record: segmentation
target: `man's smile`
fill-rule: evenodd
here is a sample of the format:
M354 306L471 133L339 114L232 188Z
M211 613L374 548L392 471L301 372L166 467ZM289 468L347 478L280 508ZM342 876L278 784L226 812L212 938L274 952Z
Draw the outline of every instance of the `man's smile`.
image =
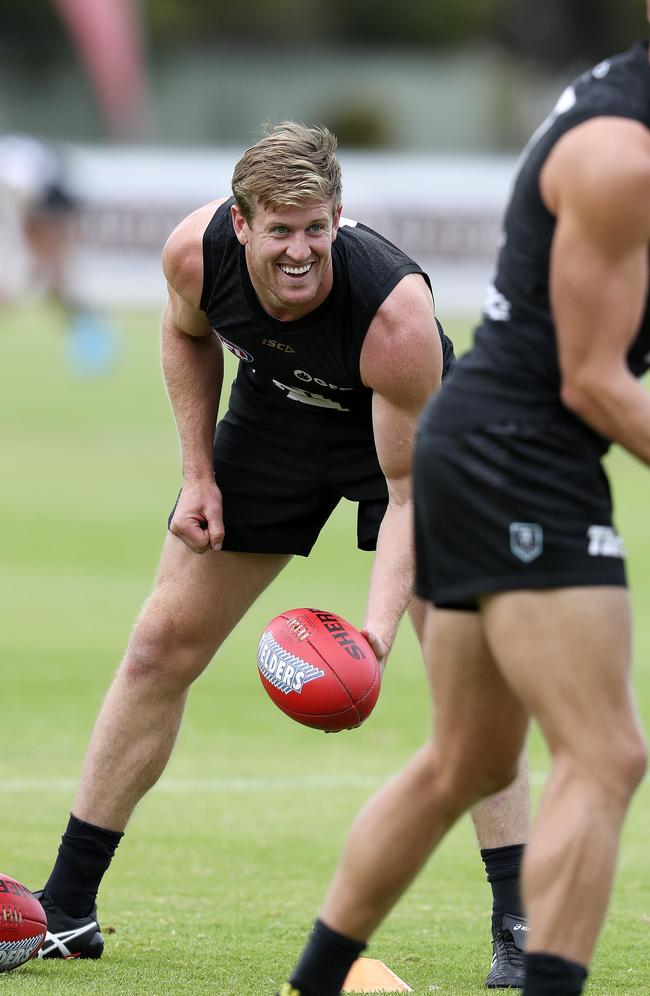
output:
M278 264L282 272L292 277L299 277L305 275L310 271L314 264L313 262L301 265Z

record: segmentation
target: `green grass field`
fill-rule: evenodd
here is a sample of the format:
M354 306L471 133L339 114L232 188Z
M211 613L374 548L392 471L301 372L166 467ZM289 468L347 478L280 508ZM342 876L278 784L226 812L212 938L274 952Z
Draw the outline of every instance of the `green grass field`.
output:
M0 979L0 990L33 994L212 994L216 996L270 996L287 975L315 915L354 814L371 791L404 763L428 733L428 696L416 644L406 624L399 634L376 711L362 729L327 737L288 721L268 701L257 675L255 649L262 626L280 610L306 603L336 610L361 621L371 557L355 550L353 507L339 508L309 561L297 558L248 615L193 691L181 737L166 775L139 807L104 884L99 912L108 943L100 963L34 962ZM0 588L2 686L0 792L3 801L1 869L36 889L47 877L67 815L90 729L135 615L148 592L179 476L176 437L159 373L156 315L120 316L123 353L116 372L101 379L77 379L64 364L61 320L45 307L0 314L0 422L2 426ZM418 993L480 994L489 962L489 892L468 819L459 823L373 941L368 955L383 960ZM615 895L594 966L590 994L645 994L650 990L650 795L647 781L636 796L626 828ZM646 729L650 715L650 532L647 528L650 476L623 453L613 455L619 523L627 542L636 611L635 682ZM531 761L536 796L548 763L538 737L532 736ZM464 342L468 332L461 326L449 330Z

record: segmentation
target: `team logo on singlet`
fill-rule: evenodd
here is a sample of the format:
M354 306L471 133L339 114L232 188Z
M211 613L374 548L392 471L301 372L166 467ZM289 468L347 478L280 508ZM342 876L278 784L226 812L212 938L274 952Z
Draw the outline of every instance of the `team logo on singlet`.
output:
M597 79L601 79L605 78L608 74L611 68L611 62L608 60L604 60L597 64L592 70L592 75Z
M541 525L537 523L512 522L509 527L510 537L510 547L513 554L524 563L528 563L539 557L543 550L543 530Z
M349 411L350 409L337 400L324 395L317 390L311 390L312 385L338 392L346 392L353 391L354 387L340 387L301 369L293 370L293 376L304 384L310 384L310 390L286 384L274 379L273 382L275 386L286 392L286 397L293 401L297 401L301 403L316 407L335 409L339 411Z
M489 283L486 289L484 305L484 313L486 317L496 322L505 322L510 320L511 314L511 302L497 289L493 283Z
M244 349L231 342L215 329L213 330L224 346L240 360L246 362L254 362L254 357Z
M591 556L603 556L608 557L623 558L625 554L623 539L617 534L613 527L601 525L590 525L587 531L588 541L588 554Z

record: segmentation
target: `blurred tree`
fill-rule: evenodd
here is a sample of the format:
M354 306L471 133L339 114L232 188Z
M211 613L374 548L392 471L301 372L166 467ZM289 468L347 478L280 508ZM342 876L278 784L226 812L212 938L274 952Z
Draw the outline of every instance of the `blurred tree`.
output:
M630 39L645 32L644 5L641 0L492 0L403 0L397 5L389 0L302 0L298 8L293 0L245 0L239 3L216 3L212 0L139 0L146 34L155 45L170 49L192 44L223 42L289 43L350 42L356 44L405 44L440 48L485 42L497 42L518 54L534 57L556 65L596 59L607 53L626 47ZM0 50L6 60L38 62L54 60L70 52L70 45L52 4L43 0L16 0L3 4Z
M402 0L398 7L387 0L302 0L298 15L294 0L248 0L241 4L222 5L217 9L211 0L187 0L181 5L175 0L143 0L143 8L154 37L164 42L180 37L217 39L235 35L244 40L287 40L298 37L316 43L323 41L349 41L357 44L402 43L425 45L453 45L490 34L499 23L500 13L510 0L437 0L425 3L420 0Z
M627 48L634 37L648 34L643 0L618 0L615 4L608 0L543 0L506 0L505 4L501 3L496 35L509 48L521 55L530 56L557 67L574 62L584 63L598 60L614 52Z
M153 39L168 46L183 40L210 41L233 39L262 42L303 40L313 43L336 40L365 45L377 43L445 47L482 42L497 42L518 54L535 57L555 65L592 60L627 46L631 38L644 33L645 15L642 0L548 0L429 0L403 0L397 5L389 0L302 0L298 13L294 0L247 0L243 3L216 5L210 0L141 0L144 15Z
M20 2L4 3L2 13L2 31L0 35L0 49L3 61L26 66L33 72L35 66L58 60L65 51L70 49L66 32L53 5L42 0L20 0Z
M351 148L388 148L391 144L391 136L389 123L380 106L371 106L354 101L329 111L323 122L337 137L339 145Z
M401 0L400 5L372 0L356 0L352 4L342 0L331 0L336 9L341 30L339 34L358 43L372 42L409 43L407 44L446 46L472 42L490 36L502 10L509 0L437 0L427 3L420 0Z

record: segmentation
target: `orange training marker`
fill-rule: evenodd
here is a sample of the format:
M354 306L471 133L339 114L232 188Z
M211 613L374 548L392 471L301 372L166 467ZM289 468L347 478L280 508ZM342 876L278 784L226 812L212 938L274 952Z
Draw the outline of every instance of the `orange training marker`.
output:
M388 993L413 992L412 988L405 983L382 962L376 959L362 957L354 962L343 984L343 993Z

